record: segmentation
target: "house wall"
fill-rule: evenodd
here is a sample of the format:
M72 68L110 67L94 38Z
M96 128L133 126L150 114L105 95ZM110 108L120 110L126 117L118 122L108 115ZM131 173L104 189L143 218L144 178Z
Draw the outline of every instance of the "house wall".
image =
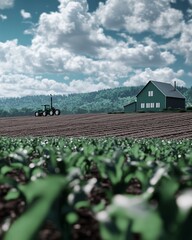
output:
M128 113L135 112L136 112L136 102L134 102L129 104L125 106L124 107L124 112Z
M172 109L177 108L185 109L185 99L175 98L169 97L165 98L167 99L166 104L166 108L174 108Z
M154 112L162 111L166 106L166 98L162 93L153 83L149 82L137 96L137 111L156 111ZM153 96L148 96L149 91L153 91ZM150 108L149 106L150 103Z

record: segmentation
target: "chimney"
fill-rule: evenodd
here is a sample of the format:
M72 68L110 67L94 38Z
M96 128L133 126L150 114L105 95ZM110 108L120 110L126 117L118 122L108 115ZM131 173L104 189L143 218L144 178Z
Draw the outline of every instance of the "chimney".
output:
M174 91L176 91L176 81L174 81Z
M53 106L52 105L52 94L50 94L51 100L51 110Z

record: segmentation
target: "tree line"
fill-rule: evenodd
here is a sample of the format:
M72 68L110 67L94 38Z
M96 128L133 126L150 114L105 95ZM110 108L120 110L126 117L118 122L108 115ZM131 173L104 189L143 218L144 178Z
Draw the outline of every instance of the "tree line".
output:
M120 112L124 110L124 105L128 104L136 99L136 96L143 87L142 85L137 87L122 87L111 89L107 89L94 92L64 95L57 95L53 96L53 106L60 109L62 114L70 114L87 113L116 112ZM34 115L35 110L41 109L43 104L50 104L50 96L40 95L35 96L29 96L13 98L0 98L0 116L19 116ZM186 105L191 107L192 103L192 88L178 87L178 89L186 98Z

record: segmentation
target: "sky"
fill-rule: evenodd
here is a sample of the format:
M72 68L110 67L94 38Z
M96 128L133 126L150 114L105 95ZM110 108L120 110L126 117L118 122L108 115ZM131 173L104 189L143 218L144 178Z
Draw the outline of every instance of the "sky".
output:
M0 97L19 97L32 95L63 94L89 92L124 86L135 86L144 85L151 80L172 83L176 81L178 86L192 87L192 0L90 0L0 0Z

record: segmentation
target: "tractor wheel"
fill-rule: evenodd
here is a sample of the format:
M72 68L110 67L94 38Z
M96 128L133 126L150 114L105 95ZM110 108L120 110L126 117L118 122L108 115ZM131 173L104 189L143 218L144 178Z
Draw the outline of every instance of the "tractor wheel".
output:
M53 116L54 115L54 111L52 110L50 110L49 113L50 116Z
M35 112L35 117L38 117L39 115L39 113L37 112Z
M47 116L47 112L45 111L43 111L43 116Z
M55 115L60 115L60 110L58 109L55 110Z

